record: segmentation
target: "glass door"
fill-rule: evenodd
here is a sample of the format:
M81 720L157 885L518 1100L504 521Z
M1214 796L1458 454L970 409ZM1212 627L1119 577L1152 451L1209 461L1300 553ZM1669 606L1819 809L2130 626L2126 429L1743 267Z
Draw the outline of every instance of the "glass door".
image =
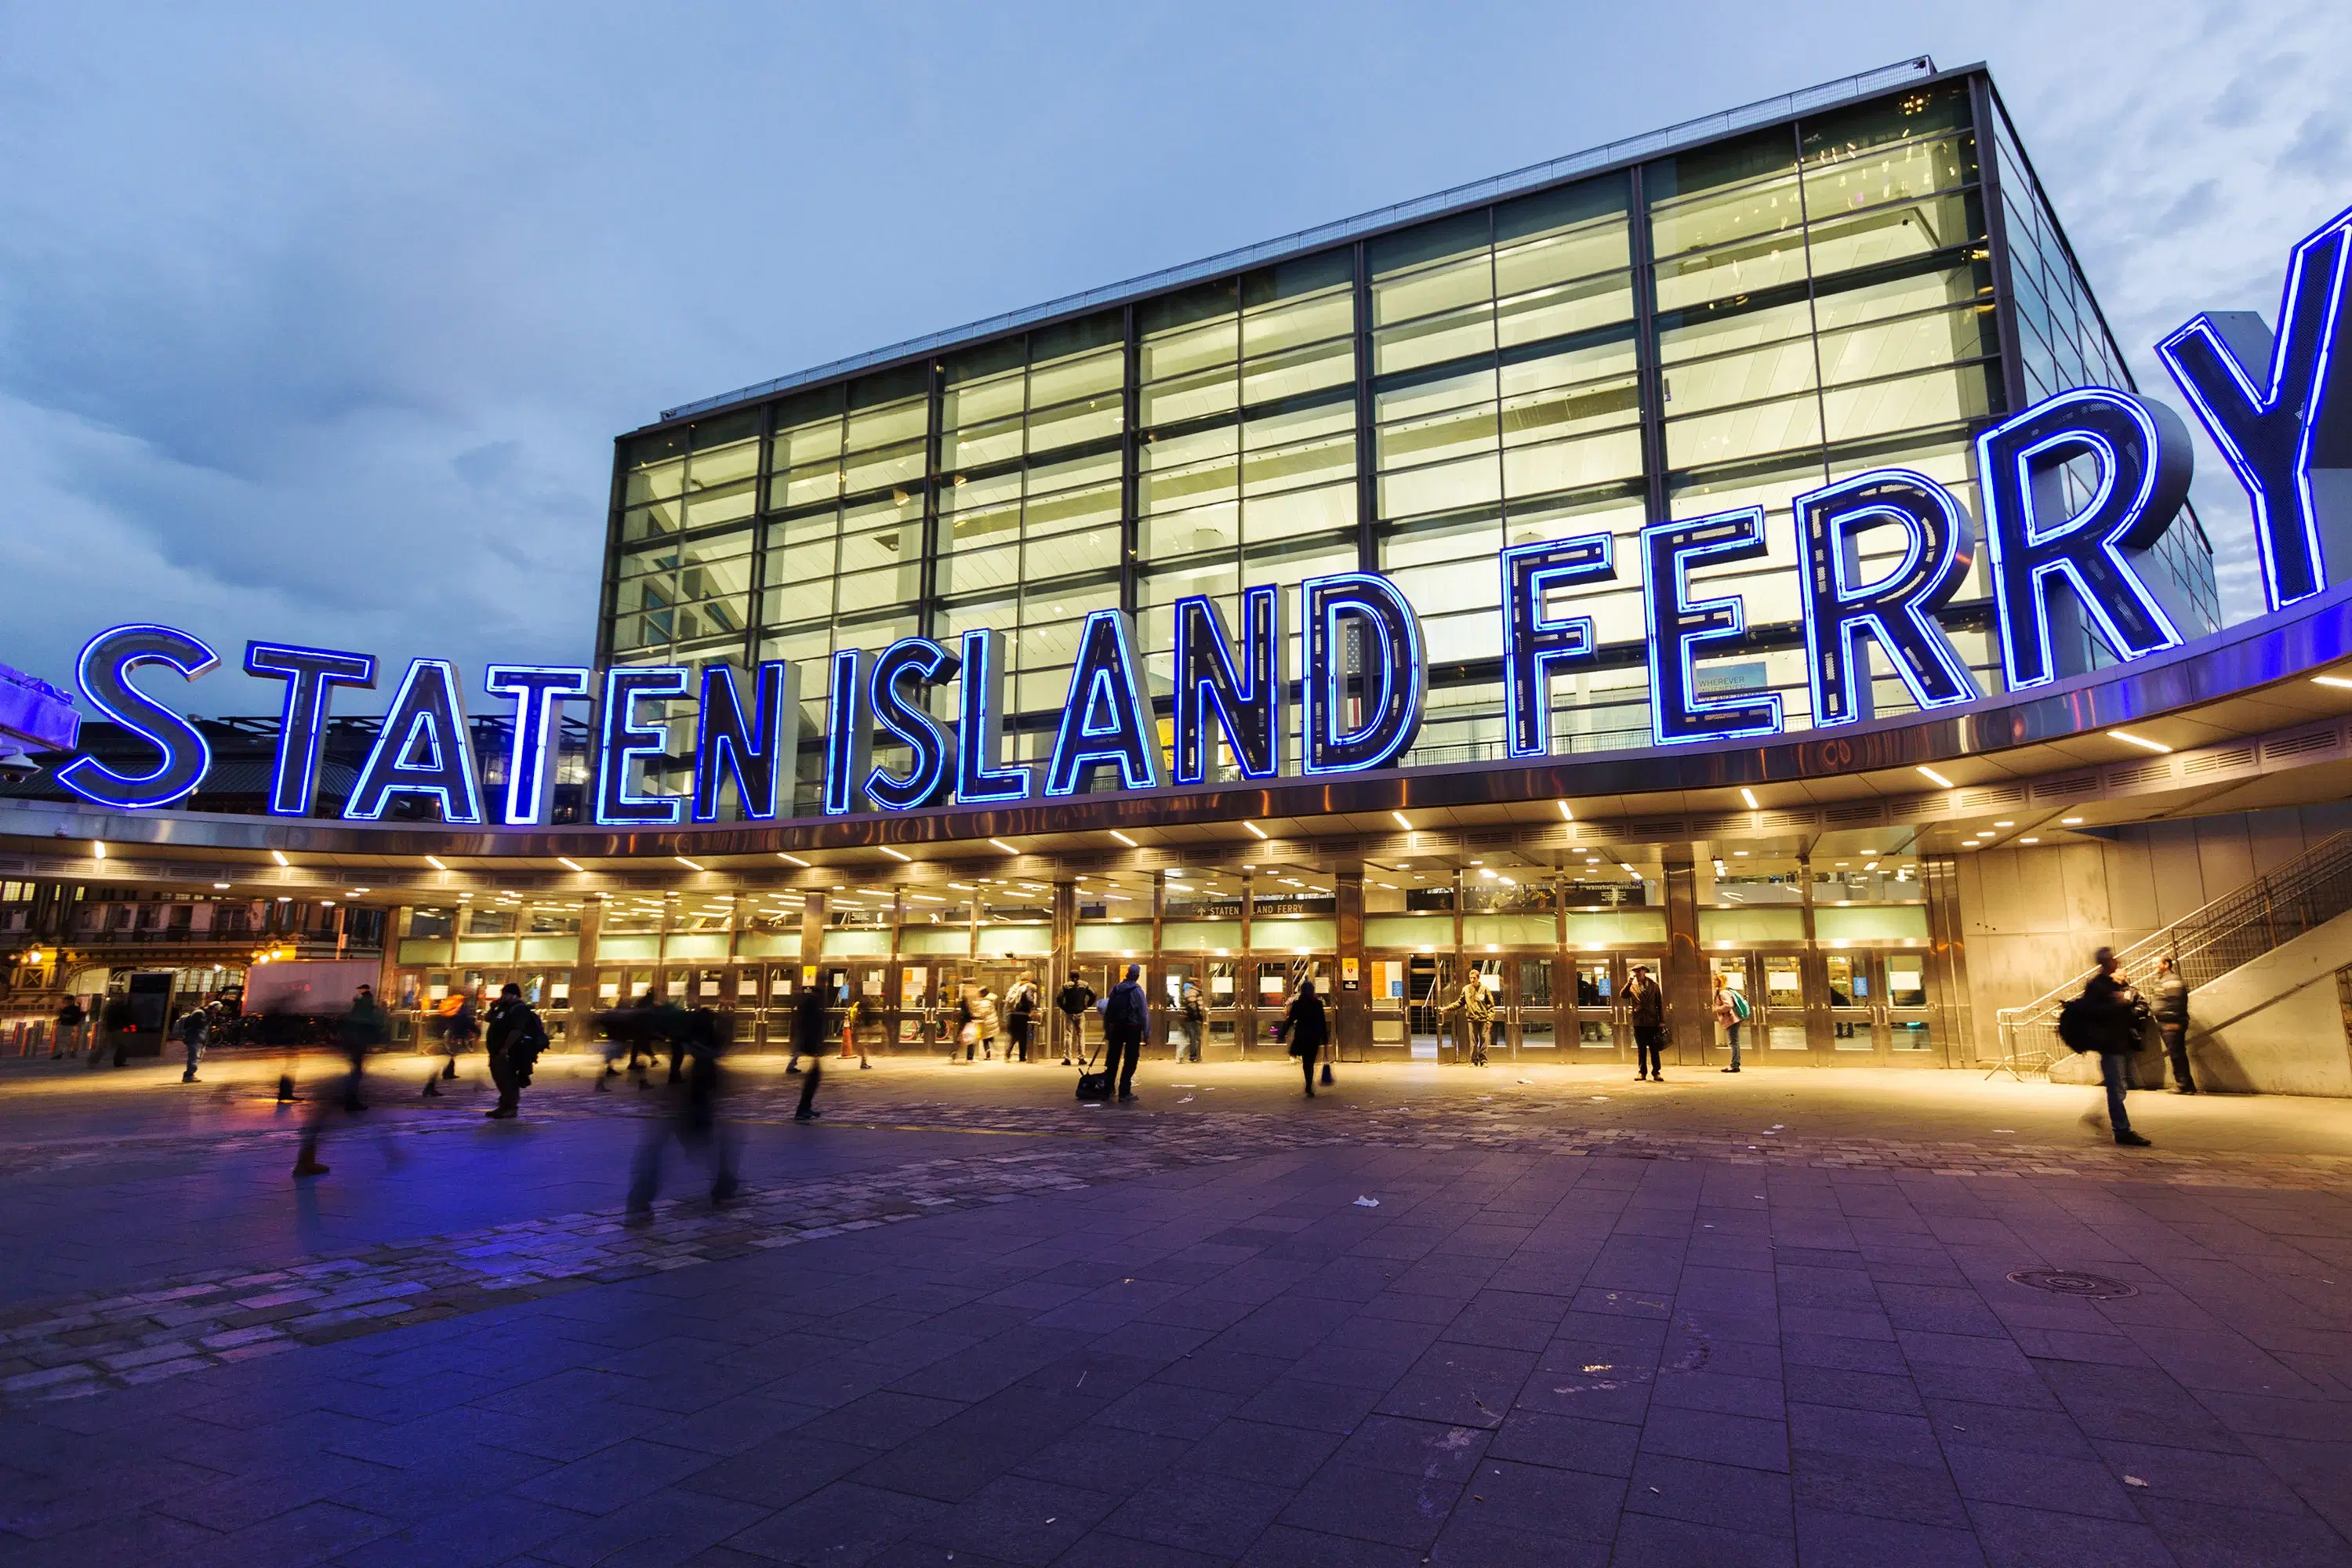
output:
M1515 1057L1520 1051L1541 1052L1547 1060L1559 1044L1559 1027L1552 959L1520 957L1509 961L1506 995L1509 1046Z
M1620 992L1616 962L1612 956L1588 954L1572 960L1573 991L1567 999L1573 1044L1580 1052L1591 1053L1592 1058L1621 1059L1624 1037L1617 1001Z
M1879 1047L1875 1028L1876 992L1873 983L1871 954L1843 952L1822 954L1832 1048L1837 1052L1876 1054Z
M1157 1004L1165 1019L1164 1038L1177 1062L1203 1060L1206 1039L1206 988L1202 983L1197 962L1173 958L1166 963ZM1201 1016L1196 1023L1192 1015L1196 1012Z
M1372 1049L1380 1053L1403 1052L1407 1047L1407 985L1410 960L1404 956L1367 958Z
M1923 950L1889 951L1874 955L1883 978L1881 1021L1891 1061L1903 1065L1944 1066L1944 1044L1937 1010L1931 1005L1926 974L1927 953Z
M1206 1037L1209 1047L1225 1055L1244 1056L1241 1005L1245 999L1240 994L1241 965L1235 961L1220 958L1206 962L1203 988L1207 1017Z
M895 1043L919 1049L930 1045L933 1005L932 981L933 966L928 963L900 963L898 969L898 989L894 1006L895 1026L889 1037Z
M1762 1005L1751 1021L1752 1035L1744 1048L1760 1047L1769 1053L1806 1052L1811 1048L1806 1020L1802 957L1797 953L1762 955L1760 959L1763 984Z
M1456 991L1454 961L1450 955L1421 954L1406 960L1406 1026L1411 1056L1418 1060L1439 1060L1450 1058L1451 1037L1447 1016L1440 1011Z
M1721 976L1727 991L1736 994L1748 1005L1749 1022L1741 1026L1740 1045L1743 1057L1760 1044L1754 1026L1761 1022L1756 1004L1757 990L1753 983L1754 955L1746 953L1718 953L1709 955L1710 983L1710 1009L1713 1003L1714 976ZM1709 1016L1705 1031L1711 1043L1722 1046L1726 1056L1725 1065L1728 1065L1728 1032Z

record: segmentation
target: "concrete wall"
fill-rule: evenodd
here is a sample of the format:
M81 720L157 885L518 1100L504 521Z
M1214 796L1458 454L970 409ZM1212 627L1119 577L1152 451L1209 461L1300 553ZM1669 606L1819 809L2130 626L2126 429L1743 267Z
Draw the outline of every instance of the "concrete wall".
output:
M2189 1048L2192 1073L2200 1087L2240 1092L2268 1092L2352 1097L2352 1049L2336 979L2338 970L2352 964L2352 915L2344 915L2231 972L2191 994Z
M2154 823L2121 828L2104 841L1960 853L1958 859L1961 930L1979 1058L1997 1055L1996 1009L2023 1005L2089 967L2091 953L2100 946L2126 947L2303 853L2331 835L2352 828L2352 805L2342 804Z

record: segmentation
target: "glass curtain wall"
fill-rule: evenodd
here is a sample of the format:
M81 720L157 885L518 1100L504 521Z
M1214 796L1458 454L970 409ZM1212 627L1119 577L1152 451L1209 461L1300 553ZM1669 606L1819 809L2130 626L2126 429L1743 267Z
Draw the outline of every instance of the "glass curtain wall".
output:
M619 663L788 658L803 661L803 810L813 797L829 652L987 626L1008 634L1012 751L1034 761L1051 743L1082 618L1099 607L1132 608L1154 692L1171 690L1174 602L1208 594L1236 624L1242 589L1362 567L1391 574L1423 616L1433 680L1412 766L1501 756L1497 549L1507 544L1605 530L1616 538L1620 584L1575 602L1595 619L1601 655L1555 684L1554 746L1576 752L1643 746L1650 734L1637 533L1646 521L1759 506L1767 513L1765 559L1691 573L1693 595L1744 595L1750 637L1696 667L1701 696L1779 692L1791 730L1809 724L1791 498L1874 466L1925 471L1977 508L1971 437L2007 410L1995 265L1972 79L1955 79L1777 125L1622 170L835 384L628 444L614 559L610 652ZM1994 132L2025 394L2091 381L2129 380L2004 123ZM2000 688L1981 551L1945 621L1987 691ZM2217 623L2210 552L2191 520L2158 553ZM1901 713L1909 697L1873 647L1876 710ZM1862 536L1864 574L1893 565L1893 530Z

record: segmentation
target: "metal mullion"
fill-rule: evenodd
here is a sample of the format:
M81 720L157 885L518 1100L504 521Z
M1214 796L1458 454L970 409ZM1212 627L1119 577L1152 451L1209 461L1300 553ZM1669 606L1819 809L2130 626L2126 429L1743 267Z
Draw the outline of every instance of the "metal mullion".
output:
M1643 164L1629 168L1628 237L1632 266L1646 521L1653 524L1667 520L1662 386L1656 336L1654 258Z
M745 668L757 668L760 637L763 626L770 523L768 503L772 475L772 455L778 403L772 400L762 407L760 422L759 449L755 470L755 496L753 556L750 576L750 610L746 626Z
M614 464L608 492L608 517L598 621L594 643L594 662L598 668L609 667L613 659L619 594L619 568L627 458L633 441L628 437L615 439Z
M1122 308L1123 362L1121 453L1121 546L1119 565L1119 600L1121 610L1132 616L1138 605L1138 560L1140 532L1138 503L1139 489L1137 428L1139 413L1139 348L1135 305L1131 302Z
M1371 325L1371 298L1366 244L1360 239L1352 245L1355 367L1357 463L1359 570L1369 572L1378 571L1377 501L1379 469L1372 408Z
M1799 204L1800 226L1799 239L1805 268L1809 350L1815 370L1815 395L1817 416L1816 447L1824 481L1828 479L1828 423L1821 355L1816 280L1811 258L1809 205L1806 195L1804 153L1801 119L1790 119L1789 128L1795 162L1795 183ZM1800 540L1800 558L1803 552Z
M933 636L938 574L940 510L939 502L939 451L943 422L944 360L932 359L928 372L922 529L923 552L919 579L918 636ZM1024 338L1024 402L1025 405L1025 342Z
M2005 204L2000 184L2000 151L1987 79L1979 74L1970 79L1971 122L1978 160L1979 191L1986 209L1987 240L1990 247L1996 331L2001 360L2004 413L2013 413L2025 406L2021 343L2019 338Z

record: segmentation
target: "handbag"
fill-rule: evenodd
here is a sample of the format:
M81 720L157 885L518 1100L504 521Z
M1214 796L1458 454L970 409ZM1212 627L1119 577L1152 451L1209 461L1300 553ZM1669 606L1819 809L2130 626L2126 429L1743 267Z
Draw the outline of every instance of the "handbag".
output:
M1095 1053L1089 1052L1079 1064L1080 1070L1075 1096L1079 1101L1099 1101L1110 1100L1113 1094L1112 1075L1107 1067L1101 1071L1091 1070L1096 1058Z

